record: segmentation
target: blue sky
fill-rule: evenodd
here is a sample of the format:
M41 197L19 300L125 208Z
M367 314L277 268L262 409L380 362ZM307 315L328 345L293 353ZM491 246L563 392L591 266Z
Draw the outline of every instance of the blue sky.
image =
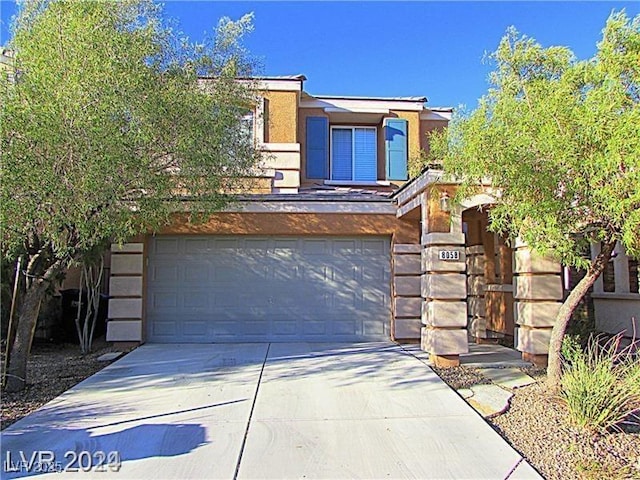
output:
M534 38L545 46L566 44L581 59L593 56L606 19L612 11L625 8L630 17L640 14L640 2L504 2L500 1L480 2L463 1L439 2L289 2L250 1L219 2L201 1L165 1L165 14L178 20L181 29L194 40L201 39L205 32L211 32L221 15L237 19L244 13L255 12L255 32L245 41L249 50L262 61L264 75L306 74L308 80L304 87L311 94L370 96L427 96L431 106L474 107L478 98L487 90L487 76L492 66L482 62L485 53L495 49L508 26L513 25L522 33ZM1 43L7 42L9 17L15 12L15 3L1 0Z

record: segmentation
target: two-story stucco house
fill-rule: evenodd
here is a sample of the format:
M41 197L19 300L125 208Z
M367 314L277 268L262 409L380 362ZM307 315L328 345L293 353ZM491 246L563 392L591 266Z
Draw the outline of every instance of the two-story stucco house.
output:
M562 268L556 263L533 257L525 245L510 246L486 230L487 215L476 207L492 204L491 190L455 207L448 202L455 186L443 183L440 172L428 170L409 183L408 163L428 146L428 131L445 127L451 115L451 108L430 108L423 97L395 98L361 98L311 95L304 90L305 76L261 78L262 100L248 121L257 144L266 156L253 192L225 211L212 215L207 222L193 226L177 214L173 223L157 234L144 236L112 250L107 341L142 342L361 341L393 339L419 341L437 363L455 364L470 342L512 337L525 357L540 362L545 359L551 323L563 296Z

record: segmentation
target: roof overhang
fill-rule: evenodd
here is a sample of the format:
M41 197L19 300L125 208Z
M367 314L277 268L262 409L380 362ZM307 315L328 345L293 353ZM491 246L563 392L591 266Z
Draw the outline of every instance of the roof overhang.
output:
M453 109L441 109L443 110L429 109L428 108L423 112L421 113L420 118L422 120L450 121L452 119Z
M330 213L353 214L373 214L396 215L396 206L389 198L372 200L366 199L335 199L331 200L323 199L312 200L304 199L294 200L286 197L291 195L269 195L262 198L253 199L249 197L242 199L228 207L223 211L230 212L261 213L285 213L289 214L302 213Z
M356 97L311 96L307 94L302 97L300 104L300 108L311 108L322 109L329 113L347 112L356 113L388 114L390 110L416 111L419 112L424 110L425 97L374 98Z

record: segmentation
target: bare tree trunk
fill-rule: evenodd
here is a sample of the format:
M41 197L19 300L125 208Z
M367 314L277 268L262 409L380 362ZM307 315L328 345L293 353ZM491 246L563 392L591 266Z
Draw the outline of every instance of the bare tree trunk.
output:
M11 353L10 363L7 368L6 387L6 392L15 392L23 390L26 386L27 370L27 362L37 322L40 306L46 292L46 283L41 280L31 283L22 299L18 320L15 339Z
M45 262L44 257L51 258L49 247L43 247L37 253L32 255L27 259L24 273L26 286L20 304L14 343L11 352L11 358L7 369L6 386L6 392L15 392L23 390L26 386L27 374L27 363L37 323L41 303L45 296L49 285L63 265L63 261L59 259L51 261L51 263Z
M88 350L90 352L92 348L92 344L94 336L95 328L98 318L100 303L100 289L104 273L104 256L100 256L99 267L96 273L94 270L94 279L92 293L92 301L93 313L90 331L89 333Z
M80 284L77 315L75 321L76 329L80 343L81 350L84 355L91 352L93 337L99 311L100 290L104 269L104 258L101 256L95 265L84 262L82 266L80 278ZM83 323L80 321L83 297L86 302L86 307L84 312Z
M8 323L5 356L2 368L2 377L0 383L3 389L6 385L7 367L10 361L11 356L11 352L15 338L14 327L14 318L20 287L20 283L22 256L20 256L16 262L14 283Z
M589 289L604 270L610 258L616 243L616 240L603 244L600 252L592 262L586 274L578 283L563 303L554 322L550 340L547 374L547 387L550 392L554 394L559 392L561 380L562 368L561 348L567 327L573 313L582 299L587 293Z

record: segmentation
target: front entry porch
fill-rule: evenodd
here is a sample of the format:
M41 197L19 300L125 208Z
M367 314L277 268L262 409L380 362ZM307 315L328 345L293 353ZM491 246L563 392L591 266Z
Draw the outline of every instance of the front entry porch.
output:
M419 217L421 230L420 255L421 349L429 353L433 363L439 366L455 366L461 364L461 355L469 353L469 345L498 344L514 347L521 353L522 360L539 365L546 365L551 328L564 294L559 263L536 256L527 245L517 240L511 244L505 239L488 231L488 212L495 201L490 186L484 187L482 192L456 205L451 204L457 185L443 178L442 172L429 170L395 195L398 204L397 217Z

